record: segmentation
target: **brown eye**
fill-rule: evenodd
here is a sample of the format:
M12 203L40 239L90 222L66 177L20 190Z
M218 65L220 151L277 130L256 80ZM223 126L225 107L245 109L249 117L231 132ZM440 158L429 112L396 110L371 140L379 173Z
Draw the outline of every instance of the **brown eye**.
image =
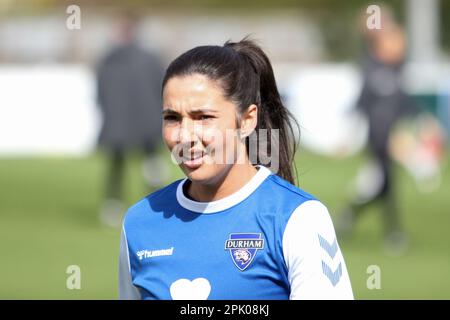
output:
M205 120L215 118L214 116L208 115L202 115L198 118L200 118L200 120Z
M176 121L179 119L174 115L168 115L164 117L164 120L167 121Z

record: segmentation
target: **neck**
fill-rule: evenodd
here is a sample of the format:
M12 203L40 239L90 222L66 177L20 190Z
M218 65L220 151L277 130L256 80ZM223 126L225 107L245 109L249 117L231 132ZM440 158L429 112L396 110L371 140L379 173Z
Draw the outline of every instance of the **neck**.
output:
M236 192L240 189L253 178L257 171L257 169L250 163L243 164L235 164L225 171L225 173L213 184L209 184L207 185L193 182L189 185L188 192L189 196L196 201L203 202L209 202L219 200L228 196Z

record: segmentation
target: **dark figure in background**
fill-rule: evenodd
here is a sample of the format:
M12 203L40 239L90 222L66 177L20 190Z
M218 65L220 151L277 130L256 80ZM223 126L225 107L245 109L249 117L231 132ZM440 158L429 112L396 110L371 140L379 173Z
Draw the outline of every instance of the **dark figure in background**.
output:
M356 106L368 120L369 127L368 146L372 159L370 169L365 171L366 178L361 182L354 198L342 216L338 224L338 232L345 233L351 230L355 221L367 206L379 201L383 212L386 247L391 253L401 253L407 248L407 237L402 228L398 211L396 205L393 182L392 162L389 153L389 137L398 120L409 115L412 116L418 112L412 100L402 89L401 73L406 53L406 43L404 30L391 19L387 12L383 12L382 29L365 31L366 45L365 60L363 64L363 87Z
M100 216L103 223L112 226L120 225L124 208L121 203L126 155L133 151L143 151L149 160L147 162L148 166L154 166L145 168L144 173L153 170L153 178L162 169L150 159L156 159L154 153L162 140L161 133L161 104L160 91L164 68L159 58L155 55L146 51L138 46L135 40L136 18L131 15L121 16L116 31L116 40L119 44L107 54L99 65L97 77L98 83L98 101L103 117L103 123L99 138L99 144L106 152L110 160L106 189L106 200L103 205ZM162 184L162 180L154 184Z

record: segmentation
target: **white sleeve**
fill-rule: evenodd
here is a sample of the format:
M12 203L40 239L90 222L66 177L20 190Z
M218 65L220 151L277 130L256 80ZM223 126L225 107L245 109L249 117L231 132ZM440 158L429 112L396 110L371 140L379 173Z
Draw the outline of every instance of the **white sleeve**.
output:
M131 277L129 257L129 253L126 235L124 228L122 228L120 245L119 268L119 281L118 285L119 289L119 300L140 300L141 296L137 287L133 285Z
M289 219L284 232L282 241L284 258L288 269L288 276L291 288L290 299L354 299L349 277L342 253L338 245L332 221L327 209L320 201L312 200L303 203L294 211Z

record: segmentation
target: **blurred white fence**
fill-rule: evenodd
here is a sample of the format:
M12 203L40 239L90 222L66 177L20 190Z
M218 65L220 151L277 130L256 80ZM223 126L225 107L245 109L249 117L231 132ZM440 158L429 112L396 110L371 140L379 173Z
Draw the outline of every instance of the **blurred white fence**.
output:
M28 66L23 65L19 66L4 66L0 68L0 155L18 156L23 155L84 155L88 153L94 148L99 125L99 115L96 109L93 77L89 69L83 66L73 65L42 65Z

